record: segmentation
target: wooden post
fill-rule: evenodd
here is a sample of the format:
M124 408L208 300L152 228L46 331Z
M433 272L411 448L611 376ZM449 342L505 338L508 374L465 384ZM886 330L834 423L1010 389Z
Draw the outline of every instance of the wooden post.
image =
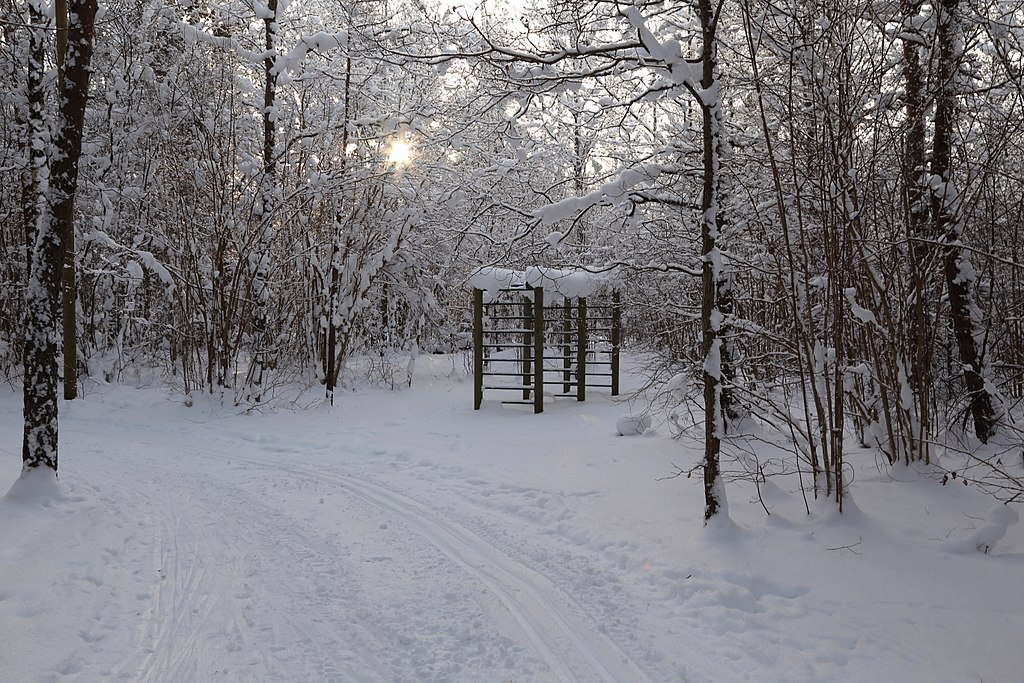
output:
M484 365L483 358L483 290L475 288L474 293L473 327L474 381L474 409L479 410L482 404L483 396Z
M534 370L534 414L543 412L544 388L544 301L543 288L535 288L534 293L534 309L533 334L534 354L536 360Z
M619 290L614 290L612 297L611 343L612 345L610 363L611 361L611 395L616 397L619 393L620 349L621 338L620 334L621 312L621 303Z
M577 337L577 370L576 374L577 384L577 400L583 402L586 397L586 360L588 340L587 337L587 306L585 297L578 298Z
M524 402L530 398L530 384L533 377L533 347L536 331L534 326L535 304L526 298L523 307L523 327L526 331L523 335L521 347L522 359L521 365ZM528 296L525 291L523 297Z
M563 309L563 316L561 333L559 339L562 351L563 363L563 385L562 394L568 394L571 387L570 383L572 375L572 356L570 343L572 328L572 309L570 300L565 297Z

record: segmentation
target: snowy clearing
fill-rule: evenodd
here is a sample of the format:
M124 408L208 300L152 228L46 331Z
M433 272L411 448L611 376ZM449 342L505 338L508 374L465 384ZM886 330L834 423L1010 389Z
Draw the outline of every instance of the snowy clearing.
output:
M729 484L730 513L737 526L704 529L700 480L666 477L699 461L699 445L673 439L656 415L652 430L635 437L617 437L617 423L632 407L595 392L586 403L559 400L539 415L489 402L476 413L463 364L448 357L421 357L412 389L345 392L334 406L249 415L199 400L192 408L160 390L104 386L61 408L61 481L32 476L0 500L0 680L17 682L394 681L669 683L884 681L947 683L1024 681L1024 525L1011 526L988 554L957 552L985 523L994 502L968 486L943 486L927 472L876 467L872 451L850 453L857 469L847 514L840 517L822 502L807 516L794 478L762 485L766 515L752 484ZM21 395L8 389L0 393L0 492L12 487L20 471Z

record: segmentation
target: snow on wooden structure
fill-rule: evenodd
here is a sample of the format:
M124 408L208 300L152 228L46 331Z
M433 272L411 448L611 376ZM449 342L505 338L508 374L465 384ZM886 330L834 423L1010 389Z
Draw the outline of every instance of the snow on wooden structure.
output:
M586 271L536 267L521 271L490 267L478 269L468 281L474 292L474 408L481 409L485 391L515 392L516 398L507 398L501 403L532 405L536 414L542 412L546 385L554 389L553 395L585 400L587 388L608 388L613 396L619 393L620 298L611 282Z

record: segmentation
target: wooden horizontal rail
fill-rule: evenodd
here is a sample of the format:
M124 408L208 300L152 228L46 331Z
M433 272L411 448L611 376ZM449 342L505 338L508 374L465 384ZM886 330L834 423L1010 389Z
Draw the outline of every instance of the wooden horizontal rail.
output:
M481 407L484 390L522 392L521 399L502 403L534 406L534 412L542 412L545 382L552 388L562 385L564 391L574 388L575 394L563 393L584 402L587 387L611 389L614 396L618 394L620 304L617 291L610 299L611 303L589 304L585 297L567 298L558 303L545 305L544 288L521 286L500 288L501 293L517 293L521 296L496 297L485 303L483 290L475 289L473 302L474 372L474 402L477 409ZM505 378L511 385L483 385L486 377ZM507 358L494 358L491 350L512 351ZM496 363L515 363L516 372L505 371L505 366Z

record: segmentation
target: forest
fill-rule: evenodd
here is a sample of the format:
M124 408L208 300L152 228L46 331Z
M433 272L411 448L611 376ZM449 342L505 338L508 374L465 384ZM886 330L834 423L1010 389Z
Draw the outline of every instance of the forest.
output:
M461 352L471 346L469 278L482 266L581 268L616 280L622 296L624 345L647 359L644 401L672 416L673 428L702 436L706 519L720 511L724 445L749 420L788 438L791 458L745 465L749 479L802 471L808 490L843 507L850 444L875 450L887 464L930 463L939 449L963 456L953 473L1010 502L1024 499L1020 446L1024 369L1024 9L1021 0L689 0L547 0L459 4L450 0L227 0L0 0L0 377L24 392L23 466L57 469L58 404L75 398L86 381L119 383L153 371L175 391L256 410L272 405L284 386L321 386L326 400L353 381L396 382L397 370L420 354Z

